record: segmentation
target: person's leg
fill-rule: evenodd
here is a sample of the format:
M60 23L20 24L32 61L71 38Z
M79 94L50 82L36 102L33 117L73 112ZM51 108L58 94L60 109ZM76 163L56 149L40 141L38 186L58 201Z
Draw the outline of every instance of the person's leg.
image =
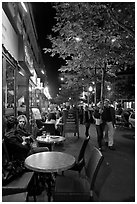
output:
M103 147L102 146L102 139L101 130L101 126L100 125L96 125L97 136L97 140L99 148Z
M102 146L103 135L104 125L102 124L100 124L100 134L101 146Z
M85 125L86 129L86 130L85 134L87 138L89 134L89 131L90 123L86 123Z
M108 141L108 125L106 124L105 123L103 131L104 139L104 140L107 145Z
M107 122L108 128L108 145L109 147L113 146L114 141L113 140L114 130L112 122Z

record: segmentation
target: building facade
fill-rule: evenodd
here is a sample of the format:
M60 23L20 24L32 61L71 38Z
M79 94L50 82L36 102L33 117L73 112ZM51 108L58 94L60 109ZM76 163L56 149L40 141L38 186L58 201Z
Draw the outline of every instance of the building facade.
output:
M25 4L26 11L23 7L20 2L3 2L2 5L2 112L4 117L6 116L13 115L16 117L22 113L26 114L30 126L32 126L33 119L32 114L31 107L35 107L39 105L38 103L41 96L41 90L43 90L47 82L47 77L45 72L44 77L41 71L44 67L44 65L40 50L37 41L37 33L35 27L31 5L32 4L26 3ZM39 88L40 92L38 94L37 89ZM39 83L39 87L37 87L38 81Z

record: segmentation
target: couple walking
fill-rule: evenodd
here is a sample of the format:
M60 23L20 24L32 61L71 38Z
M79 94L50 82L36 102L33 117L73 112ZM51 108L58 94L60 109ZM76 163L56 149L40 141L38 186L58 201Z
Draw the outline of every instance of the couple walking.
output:
M99 144L99 149L102 150L102 143L103 137L106 144L109 148L111 150L115 150L114 145L114 141L113 137L114 133L115 115L115 111L113 107L110 105L110 101L107 99L104 100L104 107L102 102L100 102L98 103L95 109L93 116L95 120L97 134L98 146Z

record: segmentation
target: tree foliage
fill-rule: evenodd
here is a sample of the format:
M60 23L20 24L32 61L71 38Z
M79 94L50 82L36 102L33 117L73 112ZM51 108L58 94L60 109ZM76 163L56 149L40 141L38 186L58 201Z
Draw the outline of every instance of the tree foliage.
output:
M101 80L102 70L105 70L106 76L105 80L111 80L115 76L115 72L119 69L120 65L124 63L129 65L134 65L135 61L134 57L135 47L135 6L135 2L96 2L61 2L57 3L53 3L53 5L56 10L56 24L53 28L54 35L47 36L52 43L52 48L49 49L45 48L45 52L50 52L52 56L58 54L61 59L62 57L65 61L65 65L60 68L60 71L64 73L64 76L68 76L68 81L69 87L73 85L75 88L76 82L80 87L84 85L83 84L82 78L87 79L86 84L90 81L95 79L95 74L97 80Z

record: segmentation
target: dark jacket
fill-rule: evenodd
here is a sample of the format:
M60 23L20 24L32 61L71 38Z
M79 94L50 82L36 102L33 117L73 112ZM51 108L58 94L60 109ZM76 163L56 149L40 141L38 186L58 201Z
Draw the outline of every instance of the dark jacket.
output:
M51 119L56 120L56 114L54 112L50 112L52 113L49 113L48 117L48 121L53 120Z
M93 123L93 121L92 112L90 110L86 110L85 112L84 110L84 123Z
M28 131L27 132L25 128L21 129L23 128L20 128L20 126L17 126L16 131L15 129L15 133L20 135L21 136L27 136L25 137L30 136L30 133Z
M16 131L12 129L11 131L10 129L10 131L6 133L4 138L7 146L8 151L10 156L15 158L16 160L16 158L21 159L25 159L27 157L28 153L30 150L30 146L28 145L22 145L23 140L21 136L20 135L16 133Z
M105 106L102 114L102 118L103 122L112 122L113 126L114 125L116 121L115 118L115 109L113 107L109 106L107 109Z
M93 115L96 119L100 119L101 115L99 112L99 109L97 107L94 111Z

